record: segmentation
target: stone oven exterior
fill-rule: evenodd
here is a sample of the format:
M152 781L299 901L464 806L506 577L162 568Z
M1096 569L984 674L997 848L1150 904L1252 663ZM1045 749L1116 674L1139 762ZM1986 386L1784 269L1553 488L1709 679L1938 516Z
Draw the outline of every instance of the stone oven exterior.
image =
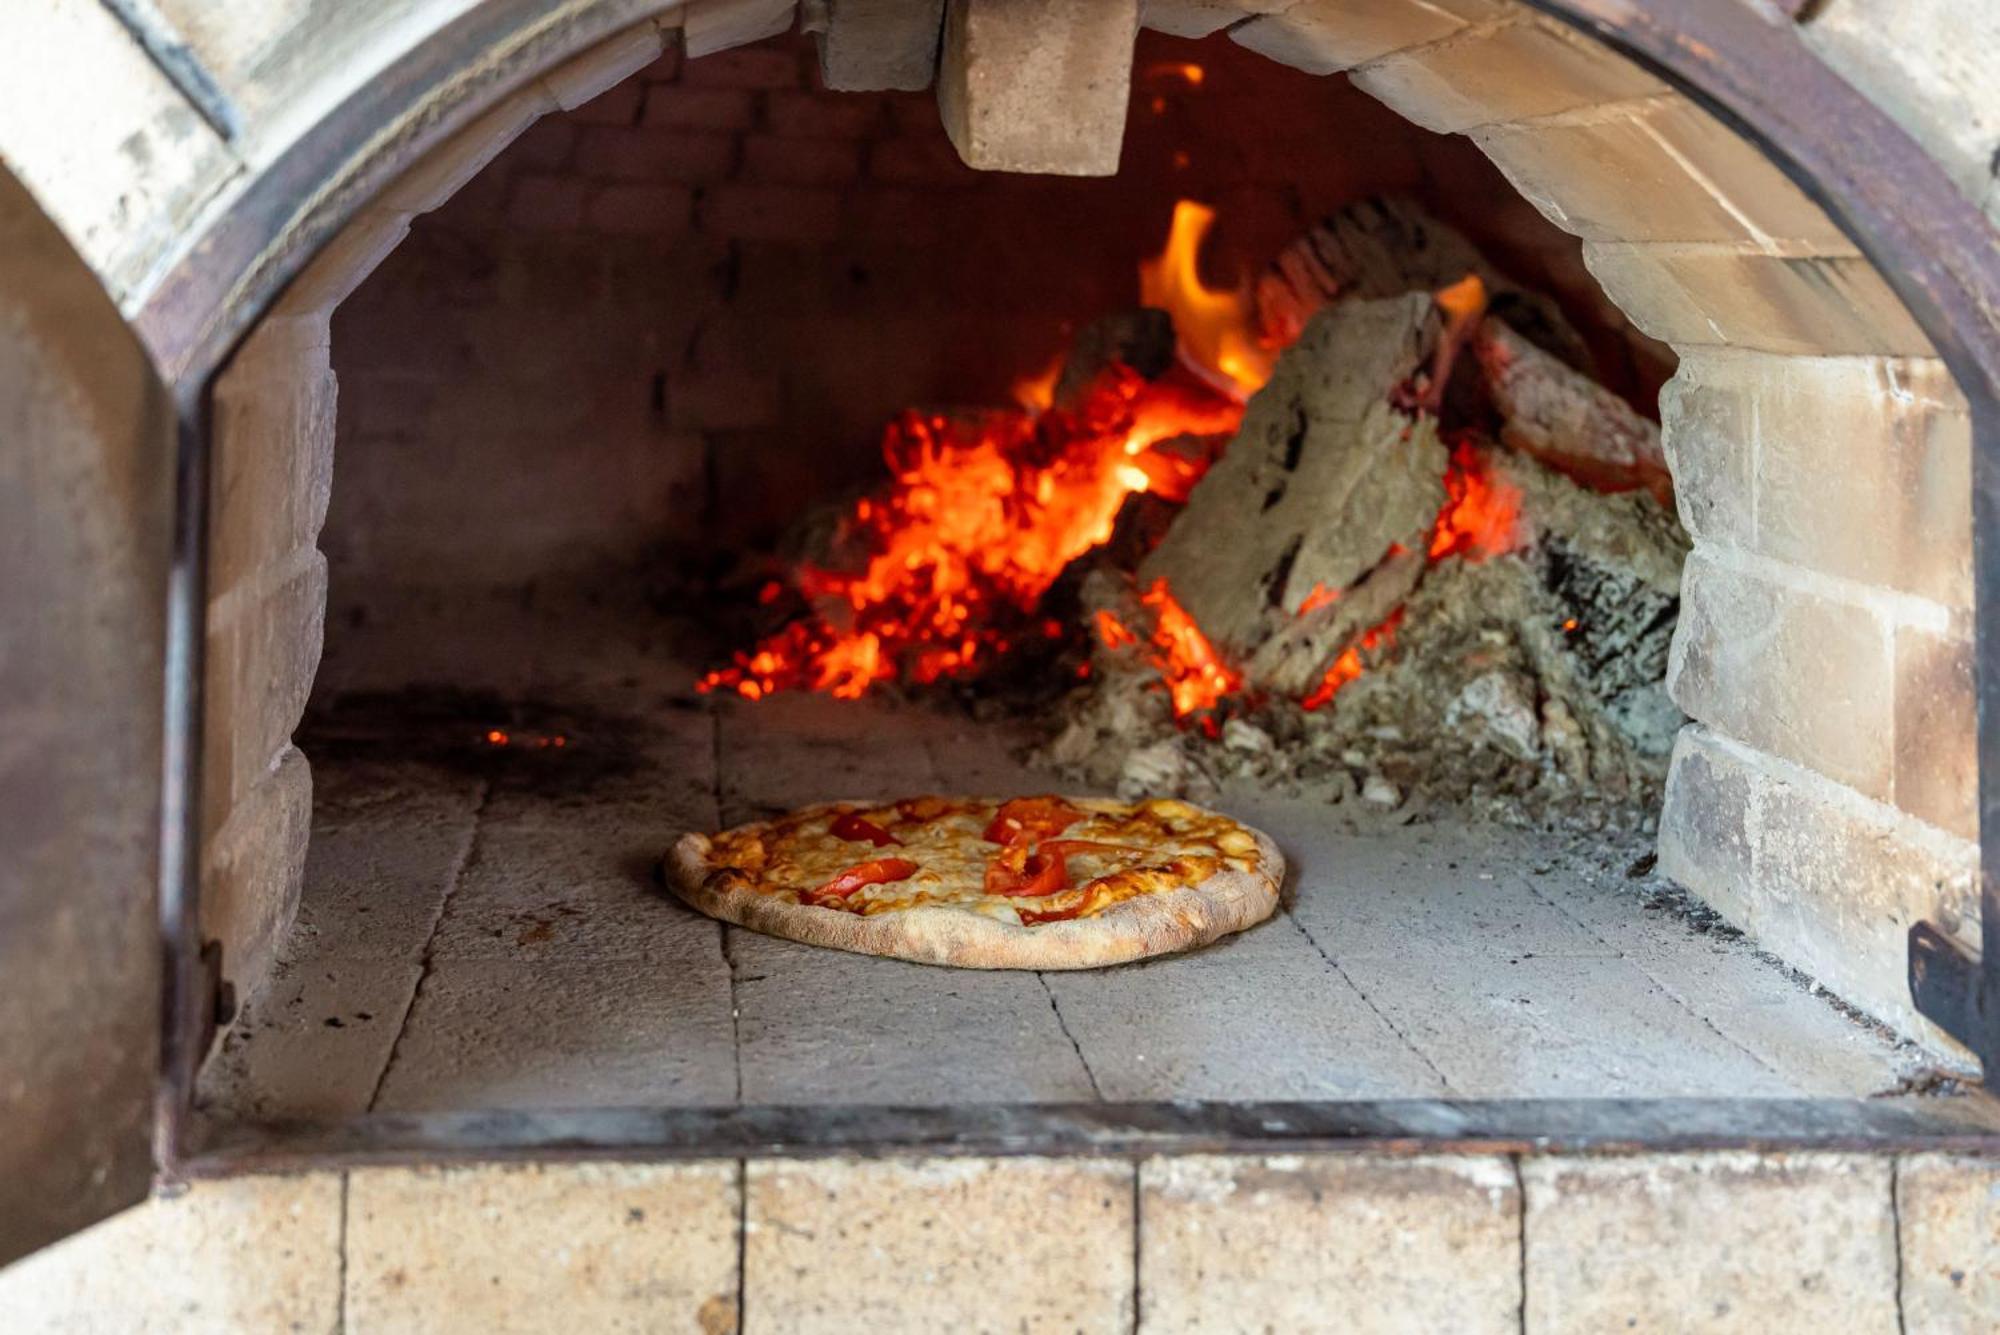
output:
M123 356L207 443L205 577L155 550L110 570L89 550L64 575L122 617L168 590L183 601L161 671L202 664L200 715L172 692L127 720L166 739L135 762L200 774L199 791L164 793L167 935L183 971L170 981L169 1074L196 1059L194 947L217 940L224 977L254 982L295 910L310 824L312 774L292 740L318 661L327 604L325 522L335 438L331 314L408 232L546 114L574 109L663 58L693 60L802 26L818 34L826 87L936 89L945 129L967 164L991 170L1100 174L1116 169L1135 31L1228 36L1273 61L1351 82L1420 127L1469 137L1545 217L1582 239L1589 270L1635 324L1681 357L1661 404L1682 519L1694 541L1668 684L1686 714L1659 829L1662 867L1777 954L1941 1055L1994 1057L1989 1037L1911 1001L1909 935L1925 923L1972 955L1982 946L1979 692L1978 451L2000 452L1992 396L2000 333L1949 323L1998 296L2000 25L1978 0L1612 3L1497 0L733 0L226 6L71 2L0 20L20 66L0 97L1 225L48 247L58 229L139 338ZM1994 1165L1978 1157L1734 1151L1595 1159L1488 1147L1430 1156L989 1158L357 1171L201 1185L186 1202L157 1203L0 1280L0 1299L53 1328L129 1328L137 1315L90 1307L87 1275L117 1246L222 1327L275 1320L444 1325L473 1311L465 1239L537 1256L503 1284L563 1286L605 1324L666 1301L711 1330L855 1320L836 1291L918 1252L906 1219L948 1201L969 1253L1055 1211L1075 1224L1031 1293L970 1262L881 1319L935 1325L980 1310L995 1324L1301 1325L1326 1309L1419 1311L1464 1328L1592 1329L1634 1310L1693 1323L1727 1302L1738 1323L1955 1329L1996 1321ZM1757 125L1739 73L1775 48L1909 136L1830 183L1810 124ZM570 212L604 226L681 224L692 193L549 173L511 207ZM48 412L109 447L171 451L166 413L84 407L101 385L50 390ZM1930 233L1870 233L1866 190L1905 178L1964 202ZM232 1275L225 1252L254 1229L283 1235L289 1260L260 1287ZM598 1260L581 1270L504 1234L558 1221ZM1196 1278L1203 1231L1222 1228L1240 1265L1226 1292ZM1300 1237L1394 1229L1404 1251L1284 1250ZM1695 95L1686 71L1721 34L1755 37ZM1585 1241L1625 1238L1627 1278L1608 1285L1577 1257ZM1809 82L1760 92L1773 120L1825 111ZM200 473L182 478L184 553L202 536ZM85 850L78 871L130 877L134 850ZM130 635L122 622L74 631L79 653ZM152 477L147 523L167 529L172 490ZM1959 253L1897 251L1957 227ZM613 1219L671 1220L637 1244ZM472 1225L503 1192L517 1223ZM120 799L144 822L163 806L151 792ZM1739 132L1788 152L1797 182ZM802 1228L828 1250L793 1255Z

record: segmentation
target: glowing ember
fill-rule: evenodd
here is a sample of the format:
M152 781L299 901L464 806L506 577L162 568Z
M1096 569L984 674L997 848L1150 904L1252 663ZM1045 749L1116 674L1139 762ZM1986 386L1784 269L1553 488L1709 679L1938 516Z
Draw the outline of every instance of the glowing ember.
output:
M1490 478L1477 451L1462 442L1455 448L1445 479L1448 499L1438 518L1429 549L1431 560L1457 554L1477 562L1510 551L1519 545L1521 493L1510 485Z
M1172 316L1183 361L1234 398L1244 401L1269 379L1276 351L1260 343L1254 333L1252 302L1245 291L1211 289L1202 282L1197 255L1216 215L1212 208L1185 199L1176 205L1167 243L1160 255L1140 266L1142 305L1167 310Z
M1155 612L1156 626L1152 641L1155 651L1152 660L1167 687L1176 718L1214 709L1225 699L1242 691L1242 676L1224 663L1203 631L1173 597L1164 579L1158 579L1140 596L1143 603Z
M1403 615L1400 607L1380 624L1364 633L1357 643L1351 645L1338 655L1316 687L1300 701L1301 707L1309 711L1318 709L1331 701L1340 689L1363 674L1366 666L1363 656L1393 641L1394 632Z
M1071 561L1109 538L1120 506L1135 492L1153 492L1171 500L1184 499L1206 462L1153 448L1176 435L1229 433L1240 419L1240 407L1202 387L1169 380L1150 382L1115 364L1092 385L1078 406L1039 414L995 412L971 420L906 412L886 432L882 453L892 478L886 492L857 502L849 521L869 556L859 572L801 568L795 583L822 611L789 625L699 684L701 690L728 688L752 700L776 690L802 687L856 699L876 683L899 679L927 683L976 671L1041 624L1029 620L1040 598Z
M1297 616L1304 617L1322 607L1338 601L1340 594L1339 589L1331 589L1322 583L1316 583L1298 607Z
M1011 397L1027 413L1038 415L1053 406L1055 391L1063 369L1063 358L1057 357L1043 371L1016 380L1011 387Z
M1177 437L1232 433L1240 423L1242 401L1268 380L1276 349L1255 335L1250 303L1245 293L1209 288L1200 277L1197 257L1215 215L1206 205L1181 201L1162 254L1140 266L1141 301L1172 315L1181 363L1189 372L1150 382L1120 363L1107 367L1073 405L1054 406L1062 359L1014 384L1021 409L955 417L907 412L887 427L882 448L890 482L853 506L846 526L858 569L799 568L789 583L813 608L697 684L757 700L777 690L806 688L851 700L890 680L925 684L978 672L1015 645L1034 638L1063 639L1065 627L1037 611L1041 598L1072 561L1109 539L1123 503L1137 492L1183 502L1209 466L1205 451L1162 446ZM1161 579L1140 595L1154 622L1144 637L1107 610L1095 612L1096 636L1110 649L1136 649L1157 670L1176 717L1198 715L1212 732L1215 711L1245 690L1243 676L1226 662ZM1484 560L1518 544L1520 494L1489 476L1477 451L1461 443L1453 454L1428 556ZM1321 708L1392 639L1401 610L1343 650L1302 705ZM1439 394L1453 349L1484 311L1485 291L1470 277L1436 294L1448 323L1434 375ZM1337 601L1343 590L1316 585L1298 607L1301 617ZM759 604L777 603L787 587L773 580L757 592ZM1198 86L1200 68L1187 65L1167 75Z
M1106 647L1113 649L1128 647L1137 643L1137 637L1108 609L1101 609L1096 612L1095 619L1099 638Z

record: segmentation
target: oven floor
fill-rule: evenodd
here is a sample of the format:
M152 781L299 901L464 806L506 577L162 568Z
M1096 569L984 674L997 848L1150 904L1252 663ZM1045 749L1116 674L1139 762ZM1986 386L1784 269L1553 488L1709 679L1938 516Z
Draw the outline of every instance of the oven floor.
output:
M1270 831L1294 863L1285 909L1265 924L1189 956L1076 974L956 971L818 949L723 926L684 909L657 884L656 858L675 835L811 800L941 791L1046 792L1057 781L1020 768L992 728L908 708L785 696L756 705L693 697L690 672L655 643L540 623L488 639L480 667L452 666L451 693L400 688L425 676L423 636L395 662L330 656L322 695L398 685L375 699L350 694L302 738L315 772L316 806L303 905L272 982L253 998L203 1075L202 1105L217 1117L330 1119L372 1110L857 1103L1726 1096L1833 1097L1889 1092L1918 1075L1918 1058L1726 933L1701 931L1658 880L1625 874L1644 844L1473 826L1436 813L1410 823L1234 792L1219 804Z

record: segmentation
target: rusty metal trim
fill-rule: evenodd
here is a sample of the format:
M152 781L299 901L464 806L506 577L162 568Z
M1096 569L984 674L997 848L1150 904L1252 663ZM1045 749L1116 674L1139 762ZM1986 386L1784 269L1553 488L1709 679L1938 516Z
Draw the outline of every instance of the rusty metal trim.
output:
M669 1160L760 1157L1003 1156L1144 1156L1203 1153L1277 1154L1306 1152L1583 1154L1819 1150L1883 1153L1943 1151L2000 1155L2000 1105L1982 1095L1866 1099L1420 1100L1305 1102L1076 1103L939 1107L885 1106L614 1109L584 1112L505 1111L368 1115L333 1124L226 1127L185 1165L192 1177L419 1163L530 1160Z

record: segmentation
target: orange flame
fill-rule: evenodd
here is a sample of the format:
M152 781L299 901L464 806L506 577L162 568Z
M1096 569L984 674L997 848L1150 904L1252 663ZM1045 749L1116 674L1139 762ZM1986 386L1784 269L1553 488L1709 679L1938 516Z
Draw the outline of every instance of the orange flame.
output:
M1141 601L1155 612L1156 626L1152 641L1157 651L1153 660L1168 690L1176 717L1213 709L1226 698L1242 691L1242 675L1227 665L1193 619L1173 597L1163 577L1141 595Z
M1011 387L1011 396L1022 409L1032 414L1039 414L1053 406L1055 393L1064 365L1064 359L1058 355L1043 371L1018 378Z
M1137 643L1137 636L1109 609L1100 609L1094 614L1099 638L1107 648L1116 649L1132 646Z
M908 412L889 426L882 449L892 480L884 492L857 502L848 520L870 554L857 572L801 568L795 582L824 611L790 624L697 685L703 692L725 687L753 700L777 690L802 687L855 699L875 684L900 679L927 683L976 671L1039 624L1029 620L1041 596L1071 561L1109 538L1126 498L1142 491L1182 500L1206 467L1201 461L1157 452L1153 447L1178 435L1228 433L1240 421L1240 406L1203 388L1167 380L1151 382L1116 364L1091 386L1078 406L1039 414L994 412L969 420Z
M1520 515L1522 496L1517 488L1491 477L1477 452L1462 441L1455 449L1445 479L1448 498L1437 520L1428 554L1433 561L1455 554L1477 562L1509 551L1520 545Z
M1331 664L1318 685L1300 701L1301 707L1309 712L1330 703L1340 689L1363 674L1365 667L1364 656L1393 641L1394 634L1403 614L1400 607L1377 626L1363 633L1358 642L1349 645Z
M1182 360L1218 387L1241 402L1268 381L1275 355L1255 338L1252 304L1245 291L1209 289L1200 278L1198 259L1200 247L1214 221L1215 209L1186 199L1177 203L1166 245L1157 257L1140 265L1141 304L1167 310L1173 318Z
M1295 615L1304 617L1320 608L1338 601L1341 590L1328 588L1323 582L1316 582L1301 603Z

